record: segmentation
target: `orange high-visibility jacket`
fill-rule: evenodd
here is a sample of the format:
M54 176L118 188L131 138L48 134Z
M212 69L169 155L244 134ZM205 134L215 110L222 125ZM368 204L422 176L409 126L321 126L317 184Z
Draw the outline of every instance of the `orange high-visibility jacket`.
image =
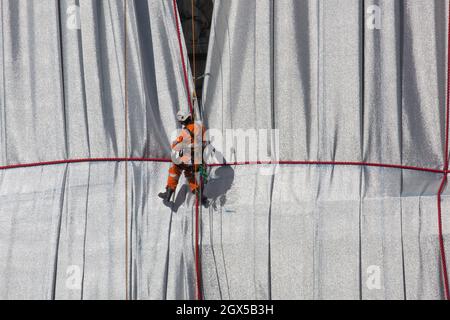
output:
M180 134L176 140L172 145L172 149L178 152L182 151L182 155L180 159L182 163L192 165L192 159L196 160L195 164L201 164L198 162L203 160L197 157L202 157L203 149L206 144L205 136L206 130L204 126L200 123L193 122L189 124L183 128Z

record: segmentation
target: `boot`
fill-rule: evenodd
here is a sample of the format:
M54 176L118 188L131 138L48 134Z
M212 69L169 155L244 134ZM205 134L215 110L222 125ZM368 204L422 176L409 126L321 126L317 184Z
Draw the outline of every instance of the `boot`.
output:
M158 196L166 202L170 202L172 197L174 193L174 190L173 190L168 187L166 188L166 193L160 193Z

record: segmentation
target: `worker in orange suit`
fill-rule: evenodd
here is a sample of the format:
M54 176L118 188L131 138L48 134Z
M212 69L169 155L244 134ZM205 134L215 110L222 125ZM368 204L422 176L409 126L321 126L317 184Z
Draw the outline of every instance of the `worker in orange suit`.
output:
M196 175L199 171L203 158L203 150L206 144L205 141L205 129L202 124L194 122L192 115L188 112L180 111L177 115L177 120L181 123L183 127L179 136L172 144L172 149L177 156L174 160L169 170L169 174L165 193L160 193L159 195L165 202L169 203L178 185L181 176L183 172L189 184L190 189L193 194L200 195L200 181L197 182ZM207 200L206 197L202 196L202 203L205 204Z

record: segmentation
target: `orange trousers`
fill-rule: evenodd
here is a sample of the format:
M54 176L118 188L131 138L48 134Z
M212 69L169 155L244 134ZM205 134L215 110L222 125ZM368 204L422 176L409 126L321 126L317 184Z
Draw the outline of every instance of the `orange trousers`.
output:
M198 170L198 166L194 166L178 165L172 164L169 170L169 175L167 185L171 190L176 190L177 186L178 186L179 180L183 172L189 184L190 189L194 193L199 189L199 185L197 183L195 178L195 174Z

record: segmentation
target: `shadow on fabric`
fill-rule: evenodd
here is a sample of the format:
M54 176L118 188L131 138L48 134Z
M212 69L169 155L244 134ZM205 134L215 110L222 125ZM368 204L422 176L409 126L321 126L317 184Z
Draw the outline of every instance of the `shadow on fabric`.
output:
M233 184L235 175L234 169L230 166L224 166L212 170L210 174L209 180L205 188L205 194L209 201L209 205L216 209L218 205L219 206L224 206L227 200L226 196Z
M226 196L233 184L235 175L233 167L228 166L224 166L212 170L207 184L205 186L205 195L208 199L209 202L208 207L211 206L216 209L218 205L219 206L224 206L227 200ZM185 183L180 189L177 194L174 202L166 203L168 202L163 203L169 208L172 209L172 213L177 213L179 209L190 197L190 192L188 187Z

